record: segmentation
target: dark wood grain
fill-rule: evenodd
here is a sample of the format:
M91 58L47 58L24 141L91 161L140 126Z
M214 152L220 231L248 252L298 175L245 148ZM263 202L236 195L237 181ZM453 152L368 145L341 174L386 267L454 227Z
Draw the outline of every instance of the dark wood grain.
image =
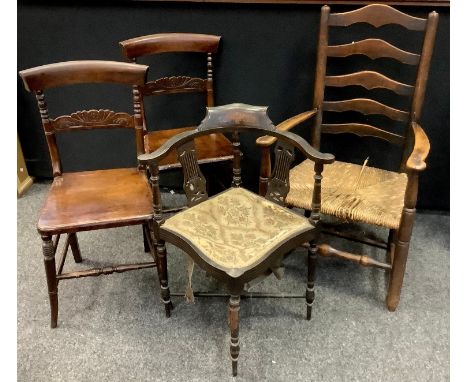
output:
M383 245L377 245L385 250L389 262L382 263L372 259L327 247L322 247L322 254L336 256L367 265L379 267L387 270L391 269L386 301L388 310L394 311L399 304L414 217L417 195L419 171L426 169L426 161L430 148L429 139L419 124L438 22L438 14L432 11L426 19L416 18L383 4L373 4L350 12L330 14L330 7L322 6L317 52L317 60L314 92L313 107L317 109L312 130L312 144L319 150L322 133L351 133L361 136L370 136L386 140L402 147L401 153L400 172L405 172L408 179L399 229L391 229L387 242ZM354 43L337 46L328 46L328 33L330 27L343 27L362 22L378 27L388 24L398 24L408 29L407 33L417 33L424 31L423 47L416 47L409 53L380 39L370 38ZM371 58L385 57L395 59L402 64L418 65L414 86L391 79L375 71L364 70L354 73L335 76L326 76L327 55L334 57L343 57L340 64L343 68L347 67L345 57L356 54L363 54ZM371 99L366 98L331 101L324 100L324 86L344 87L353 85L371 89L380 88L389 89L399 95L411 97L411 107L409 111L395 109ZM354 111L367 115L372 114L380 114L405 124L405 132L401 136L373 126L352 121L338 124L322 124L323 112L343 112ZM261 144L262 154L260 189L263 193L270 174L271 162L268 144ZM363 240L357 235L347 232L338 236L365 244L376 245L375 240ZM401 65L401 72L409 70L407 65ZM373 70L382 62L378 61L372 66ZM340 33L347 33L346 28Z
M213 54L217 52L221 37L213 35L186 33L161 33L137 37L120 42L123 54L127 59L134 62L142 56L171 53L206 53L206 78L192 77L178 74L146 82L143 86L138 87L144 102L147 97L170 94L206 92L206 106L210 107L215 105L213 70ZM198 164L230 161L233 157L231 142L221 134L217 134L195 140L195 147L198 153ZM182 127L168 130L152 131L148 127L153 123L146 120L144 103L141 108L142 109L143 125L142 132L145 142L144 146L146 154L156 150L167 140L183 131L191 129L190 127ZM174 151L159 164L162 171L181 167L177 157L177 153Z
M364 7L348 12L331 14L329 18L329 26L340 26L344 27L355 23L364 22L373 25L374 27L378 27L389 24L397 24L411 30L422 31L426 28L426 19L418 18L409 15L399 11L385 4L371 4Z
M212 35L188 33L162 33L156 34L141 36L119 42L123 53L128 59L138 58L142 56L162 53L175 52L188 52L211 53L216 53L221 37Z
M73 232L101 228L140 224L151 219L152 215L151 192L145 174L140 172L136 169L112 169L73 173L65 173L61 176L54 179L45 203L40 213L38 228L40 233L49 235L66 232Z
M425 160L429 154L430 148L430 143L428 138L426 134L420 125L413 121L412 126L414 137L414 145L413 150L410 155L407 161L406 165L408 170L421 171L426 168L426 164Z
M389 78L375 71L362 71L344 75L328 76L325 77L325 85L328 86L338 87L351 86L361 86L367 89L384 88L392 91L400 95L412 95L414 86L408 85Z
M301 123L311 118L317 114L317 110L312 110L297 115L290 118L282 122L276 126L276 130L281 131L288 131L295 127ZM264 136L257 138L256 143L259 146L263 146L268 147L277 141L277 138L270 136Z
M323 170L323 162L330 163L334 160L333 156L319 153L298 136L289 132L277 130L266 114L266 108L240 104L234 104L218 107L208 108L206 117L195 130L183 132L170 139L156 151L150 154L139 155L138 159L141 165L146 165L151 175L150 179L153 193L153 223L154 241L161 255L158 262L161 285L161 295L166 308L166 315L170 316L170 296L167 281L167 268L165 242L173 244L189 255L191 259L210 275L216 278L225 284L231 296L229 307L228 320L231 333L230 351L232 362L232 372L236 377L239 351L239 295L248 283L271 273L277 270L283 256L294 248L312 240L316 235L316 227L320 205L320 186L315 187L312 199L314 207L314 220L298 231L291 231L289 236L282 240L253 263L242 267L228 267L207 256L187 235L175 232L166 226L162 212L161 193L159 189L159 162L174 149L178 150L184 173L184 182L190 186L185 188L190 207L198 203L207 202L203 179L195 157L194 139L217 132L233 132L233 144L240 142L240 134L246 132L251 133L258 132L272 134L279 140L276 151L277 159L273 179L268 186L268 198L282 204L288 189L289 169L293 159L293 146L310 155L311 159L318 162L316 169L318 178ZM235 146L233 187L241 187L240 168L241 155L239 147ZM310 311L313 299L309 293L307 299L307 317L310 318ZM308 276L308 289L312 288L312 279ZM216 230L216 220L211 223ZM315 265L315 258L310 261Z
M195 139L195 146L197 153L198 163L201 164L219 162L233 159L232 144L223 134L210 134ZM150 153L159 149L166 141L182 132L194 131L194 127L183 127L175 129L154 131L148 132L145 138L145 152ZM177 158L177 154L176 150L173 150L163 159L159 162L161 171L181 167L180 163Z
M201 171L197 161L196 149L193 141L189 141L178 148L178 159L182 166L184 177L183 187L186 194L189 208L207 199L208 197L205 178Z
M325 133L337 134L344 133L351 133L360 136L370 136L382 139L396 144L403 145L406 139L403 136L389 132L371 125L366 124L354 123L345 123L343 124L322 124L322 132Z
M19 74L23 80L25 88L29 91L34 91L67 85L85 83L116 83L132 85L142 85L145 83L148 66L122 62L108 61L89 60L87 61L72 61L50 64L20 71Z
M267 180L267 190L265 196L265 198L281 205L285 205L285 199L290 189L289 180L289 170L294 159L294 147L290 145L278 142L275 148L275 164L272 176Z
M97 128L127 128L134 129L134 117L127 113L121 112L116 112L106 109L101 109L97 110L86 110L80 111L67 115L61 116L51 120L50 121L51 128L56 132L60 131L75 130L89 130Z
M69 173L63 173L56 138L56 133L84 130L118 128L135 129L136 154L143 154L143 123L141 113L141 99L138 87L145 84L148 66L107 61L72 61L41 66L20 72L26 89L35 93L43 129L49 149L54 179L39 217L37 228L43 240L43 249L45 269L49 295L52 328L57 327L58 307L58 298L57 285L59 280L102 275L146 268L155 266L156 262L135 264L114 265L98 269L92 269L63 273L67 252L71 249L75 262L81 262L82 258L76 232L138 224L148 227L153 215L150 190L145 174L137 169L123 169L103 170ZM109 83L126 84L131 90L134 115L103 109L85 110L51 119L49 113L43 89L85 83ZM55 266L55 257L59 236L67 232L67 239L60 257L58 270ZM55 243L51 238L56 235Z
M206 79L190 77L186 76L173 76L169 77L164 77L153 81L149 81L141 88L141 92L143 96L162 94L191 93L189 92L205 92L207 89L207 81Z
M323 111L332 111L336 112L353 111L359 112L366 115L376 114L380 114L397 121L407 121L409 116L408 112L393 108L374 100L365 98L356 98L356 99L333 101L323 101Z
M419 64L420 55L402 50L391 44L381 39L367 39L347 44L331 46L327 46L327 55L330 57L347 57L353 55L364 55L372 59L381 58L392 58L406 64L415 65Z

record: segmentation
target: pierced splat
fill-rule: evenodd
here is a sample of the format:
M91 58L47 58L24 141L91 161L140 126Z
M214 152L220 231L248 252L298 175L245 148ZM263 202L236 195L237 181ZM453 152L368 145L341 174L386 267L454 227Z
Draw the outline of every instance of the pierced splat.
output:
M207 199L208 197L206 189L206 180L201 171L197 162L195 146L193 141L189 141L178 148L178 157L183 169L184 179L184 183L183 187L187 197L189 207L193 206Z
M278 142L275 148L275 166L272 176L268 182L267 192L265 198L281 205L284 205L285 199L290 189L289 180L289 172L291 164L294 159L294 150L293 146L282 142Z

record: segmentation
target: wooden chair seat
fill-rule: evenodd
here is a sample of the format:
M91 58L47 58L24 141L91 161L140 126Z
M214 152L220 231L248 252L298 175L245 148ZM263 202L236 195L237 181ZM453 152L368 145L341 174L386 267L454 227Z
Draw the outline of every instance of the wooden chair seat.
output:
M361 222L380 226L391 229L395 229L399 227L404 204L404 199L408 176L404 173L397 173L367 166L335 161L332 165L326 166L323 173L322 188L322 199L321 212L345 220ZM312 208L310 197L312 193L314 181L314 163L307 160L290 170L290 191L286 198L286 203L291 205L309 210Z
M144 173L139 171L135 168L124 168L120 169L101 170L72 173L65 173L60 176L55 177L39 217L38 228L39 233L51 235L61 233L131 225L136 224L142 224L151 220L153 211L151 190Z
M233 158L231 142L222 134L212 134L200 137L195 139L195 146L197 151L198 161L199 164L218 162L230 160ZM144 138L145 152L149 153L155 151L165 143L170 138L182 132L195 129L197 127L193 126L194 127L185 127L167 130L155 131L148 132ZM178 161L177 152L173 149L168 156L163 159L159 165L161 170L176 168L180 168L182 164Z
M290 210L242 188L231 188L223 192L167 219L161 226L161 236L165 238L164 231L168 231L187 242L191 247L196 249L200 256L213 266L233 277L237 277L257 265L286 240L293 240L298 235L313 231L314 228L306 218L295 213Z

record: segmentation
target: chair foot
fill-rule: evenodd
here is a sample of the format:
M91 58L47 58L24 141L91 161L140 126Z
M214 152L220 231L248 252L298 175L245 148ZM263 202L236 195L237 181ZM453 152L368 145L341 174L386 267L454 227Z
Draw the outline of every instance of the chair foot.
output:
M394 312L396 309L399 303L399 298L395 299L396 298L390 298L390 296L388 296L386 300L387 309L391 312Z
M232 372L233 376L237 376L237 366L240 349L239 342L239 321L240 299L240 295L231 295L229 302L228 317L228 321L231 333L230 346L230 354L232 362Z
M71 248L75 263L81 263L82 261L81 251L80 250L76 233L72 233L70 234L69 235L69 240L70 248Z
M55 255L55 249L52 240L51 236L42 236L42 246L44 259L44 263L46 275L48 290L49 299L51 314L51 328L57 328L58 312L58 295L56 274Z
M170 306L172 306L172 303L171 303L166 304L165 302L165 313L167 318L170 318L171 316L171 310L174 309Z
M237 375L237 361L232 361L232 373L233 377L236 377Z
M308 275L306 291L306 308L307 306L306 319L311 321L312 307L313 303L315 299L315 280L317 259L318 255L317 254L317 248L315 243L311 242L308 248Z

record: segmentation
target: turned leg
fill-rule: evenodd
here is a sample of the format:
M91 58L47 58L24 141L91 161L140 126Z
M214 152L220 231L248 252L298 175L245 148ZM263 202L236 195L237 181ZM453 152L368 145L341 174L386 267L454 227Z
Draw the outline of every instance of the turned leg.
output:
M395 248L395 244L396 230L390 228L387 244L386 258L386 262L391 265L393 263L393 259Z
M158 240L157 245L158 269L158 273L160 282L161 290L161 297L165 306L166 317L170 317L173 306L170 297L170 291L168 285L167 259L167 254L165 242L161 240Z
M400 227L396 235L394 254L386 302L389 311L395 311L399 303L408 254L411 235L415 214L415 209L404 208Z
M149 238L147 236L145 232L145 226L143 225L142 224L143 236L144 252L147 253L151 252L150 251L150 247L148 243Z
M311 241L308 251L308 275L306 293L307 318L307 320L311 320L312 307L315 297L315 280L317 260L317 247L315 243Z
M239 341L239 319L240 299L240 295L231 295L229 302L228 318L228 322L230 329L231 333L230 348L230 354L232 362L232 370L233 376L237 376L237 364L240 350Z
M82 262L82 259L80 250L76 233L73 233L69 234L69 243L74 259L75 262L78 263Z
M51 236L44 235L42 238L43 243L42 246L44 259L44 263L46 275L48 290L51 313L51 328L56 328L57 324L58 312L58 306L57 283L56 274L55 255L55 251Z

